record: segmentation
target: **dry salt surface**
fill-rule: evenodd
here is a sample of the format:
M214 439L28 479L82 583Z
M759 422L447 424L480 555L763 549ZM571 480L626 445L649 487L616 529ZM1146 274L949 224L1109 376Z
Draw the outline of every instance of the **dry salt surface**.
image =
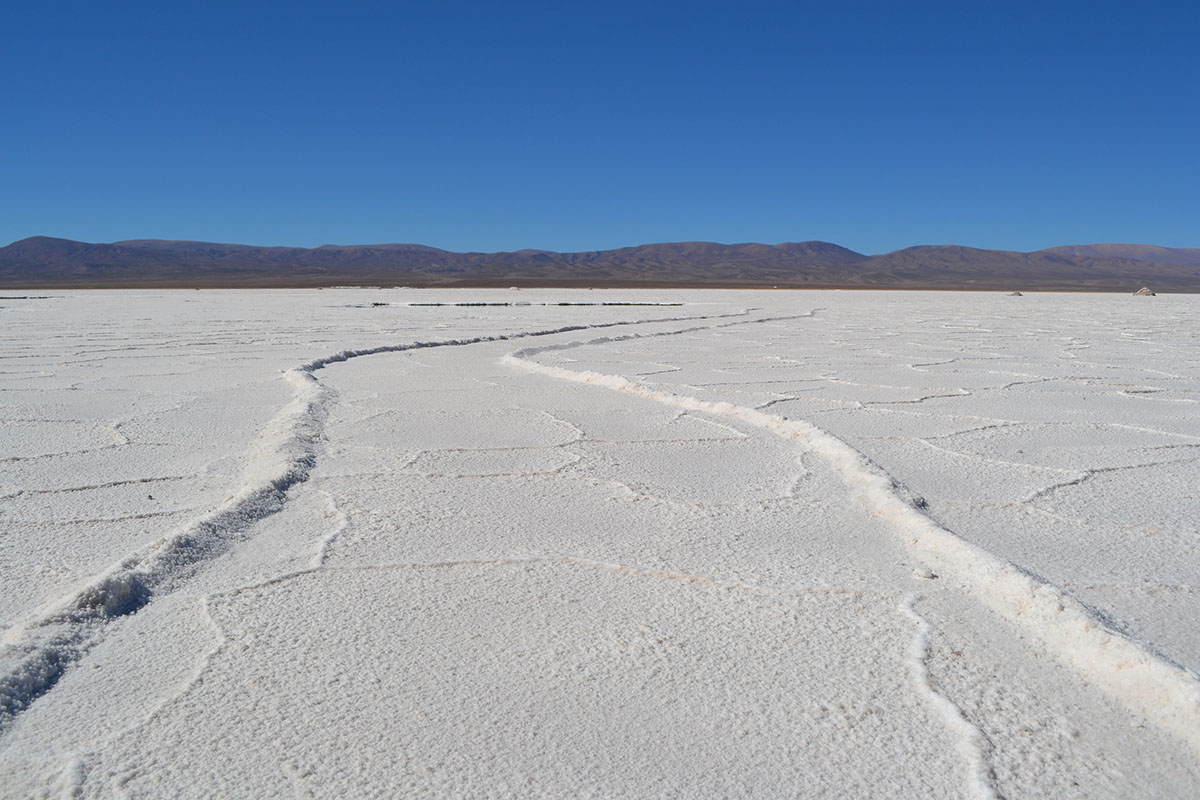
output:
M1200 307L1196 297L981 293L351 290L74 292L0 301L0 794L7 797L622 797L1197 797L1200 789Z

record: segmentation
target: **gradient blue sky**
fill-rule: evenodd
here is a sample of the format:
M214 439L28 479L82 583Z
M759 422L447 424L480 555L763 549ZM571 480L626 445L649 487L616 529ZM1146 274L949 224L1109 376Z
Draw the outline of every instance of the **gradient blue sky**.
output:
M313 246L325 243L418 242L456 250L547 249L584 250L668 240L762 241L829 240L868 253L933 242L1027 250L1058 244L1115 241L1200 247L1200 4L1186 2L725 3L157 3L8 2L0 20L0 243L38 234L97 241L145 237Z

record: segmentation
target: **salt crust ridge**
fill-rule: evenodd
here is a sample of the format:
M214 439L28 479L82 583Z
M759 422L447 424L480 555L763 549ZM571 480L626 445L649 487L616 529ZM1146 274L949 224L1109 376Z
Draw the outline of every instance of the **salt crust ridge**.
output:
M956 746L967 765L969 777L968 785L971 796L984 800L994 800L1000 796L994 788L995 777L988 761L991 745L983 731L967 719L961 710L952 700L936 690L931 682L927 662L929 632L932 626L914 609L915 596L909 594L901 605L901 611L916 624L916 632L909 651L909 662L915 687L943 717L947 728L957 732Z
M534 373L631 394L676 408L722 416L771 431L782 438L796 441L824 459L839 476L852 497L881 518L889 521L901 544L915 559L943 577L956 580L967 591L1042 645L1046 650L1131 711L1179 738L1200 754L1200 678L1114 630L1061 588L959 537L921 512L923 501L912 497L877 465L842 440L808 422L726 402L713 402L656 389L621 376L574 370L539 363L532 358L540 353L681 333L685 330L609 337L518 350L505 356L502 361ZM715 327L770 321L757 319L723 324Z
M958 581L985 604L1041 642L1046 649L1124 705L1200 751L1200 682L1193 674L1110 629L1079 602L1048 582L958 537L920 512L921 501L911 498L889 475L847 444L812 424L725 402L712 402L656 390L622 377L544 365L529 359L538 353L708 329L812 316L816 312L786 317L758 318L654 333L602 338L517 350L502 361L547 376L622 391L684 410L729 417L799 442L828 461L857 500L893 524L904 545L921 562ZM283 372L283 376L294 388L294 399L280 410L244 455L242 488L213 511L135 552L5 633L0 643L0 733L37 698L51 689L67 668L97 642L106 623L135 611L193 571L202 562L223 553L257 521L282 509L289 488L306 480L316 461L326 409L335 396L313 374L325 366L362 356L440 346L458 346L618 326L745 317L746 313L611 322L457 340L412 343L342 351ZM931 688L923 670L928 625L912 608L911 598L902 609L918 626L911 655L915 681L958 732L972 775L972 788L977 796L991 796L984 751L974 728L949 701ZM314 569L323 561L323 545L313 557Z
M258 521L283 509L290 488L306 481L316 464L327 409L336 395L316 378L315 372L327 366L364 356L434 347L460 346L628 325L696 321L745 316L749 311L730 314L619 321L460 339L410 343L340 351L285 371L282 376L293 388L293 398L270 421L242 457L242 484L218 507L165 536L141 548L7 630L0 639L0 735L22 712L54 686L66 670L98 642L107 623L143 608L156 594L166 592L205 562L229 550ZM324 541L312 561L317 566L324 559Z

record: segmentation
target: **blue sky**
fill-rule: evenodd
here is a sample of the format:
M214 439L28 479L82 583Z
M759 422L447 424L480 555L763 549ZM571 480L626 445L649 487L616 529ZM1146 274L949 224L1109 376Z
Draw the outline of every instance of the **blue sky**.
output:
M1200 3L1109 2L801 3L160 3L9 3L0 17L0 244L37 233L93 241L170 238L313 246L325 243L416 242L457 250L594 249L670 240L763 241L829 240L868 253L933 242L1025 250L1058 244L1117 241L1200 247Z

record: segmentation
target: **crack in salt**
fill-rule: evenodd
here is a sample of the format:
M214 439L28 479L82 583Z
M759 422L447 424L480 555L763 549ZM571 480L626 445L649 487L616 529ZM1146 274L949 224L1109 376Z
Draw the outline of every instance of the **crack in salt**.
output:
M19 623L5 629L0 640L0 735L36 700L51 690L70 667L100 640L108 623L142 609L158 593L166 592L206 562L229 550L256 522L283 509L290 488L307 481L316 463L325 417L335 395L313 374L326 366L369 355L512 340L585 330L644 324L700 321L745 316L750 310L736 313L619 321L438 341L423 341L336 352L284 372L282 377L294 387L294 398L276 414L250 448L241 488L225 502L183 527L134 552Z

